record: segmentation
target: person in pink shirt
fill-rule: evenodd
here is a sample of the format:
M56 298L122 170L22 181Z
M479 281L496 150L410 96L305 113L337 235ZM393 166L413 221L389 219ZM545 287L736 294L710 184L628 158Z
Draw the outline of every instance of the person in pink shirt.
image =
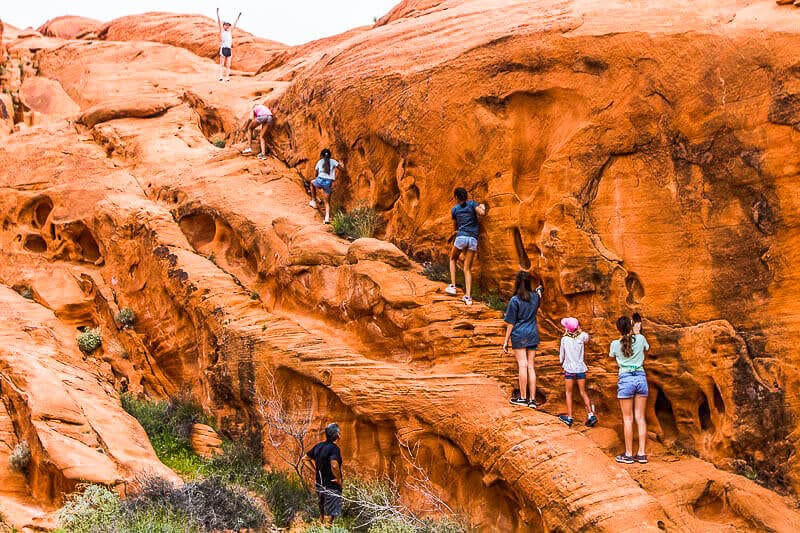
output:
M249 143L252 138L253 130L260 125L259 143L260 141L260 153L256 156L262 160L266 159L266 139L269 128L274 122L274 117L271 110L265 105L261 104L256 104L253 108L245 123L239 130L246 132L246 138ZM252 148L249 146L242 151L242 155L248 155L252 153Z
M560 362L564 371L567 414L557 417L570 428L573 424L573 393L575 381L577 382L580 395L584 402L587 413L586 426L591 427L597 424L598 420L594 412L594 408L586 391L585 384L587 369L584 359L585 345L589 340L589 335L581 330L578 319L572 317L568 317L561 320L561 324L565 329L560 345Z

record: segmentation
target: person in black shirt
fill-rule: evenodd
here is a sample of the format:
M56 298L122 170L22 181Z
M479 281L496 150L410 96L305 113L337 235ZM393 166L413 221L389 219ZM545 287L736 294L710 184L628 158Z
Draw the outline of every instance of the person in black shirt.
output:
M316 444L306 455L306 464L313 462L315 473L315 486L318 494L321 519L324 523L331 523L337 517L341 515L342 509L342 473L341 469L342 461L340 448L334 443L340 438L340 429L337 424L333 423L325 427L326 441Z

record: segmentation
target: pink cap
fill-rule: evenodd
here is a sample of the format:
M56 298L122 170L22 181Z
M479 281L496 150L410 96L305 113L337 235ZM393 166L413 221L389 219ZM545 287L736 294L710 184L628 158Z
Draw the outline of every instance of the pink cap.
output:
M579 330L579 322L576 318L572 317L568 317L561 320L561 325L568 331L573 332Z

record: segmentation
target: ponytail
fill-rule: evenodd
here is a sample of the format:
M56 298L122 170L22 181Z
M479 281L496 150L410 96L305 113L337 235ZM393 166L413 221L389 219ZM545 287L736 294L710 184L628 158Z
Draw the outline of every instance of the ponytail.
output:
M527 272L523 271L519 271L516 277L515 282L514 294L520 299L524 301L530 301L531 285L531 275Z
M325 174L330 174L331 168L331 151L327 148L322 150L321 155L323 162L323 170Z
M617 320L616 325L617 329L622 335L620 341L622 354L627 358L633 356L633 347L632 324L631 319L626 316L622 316Z

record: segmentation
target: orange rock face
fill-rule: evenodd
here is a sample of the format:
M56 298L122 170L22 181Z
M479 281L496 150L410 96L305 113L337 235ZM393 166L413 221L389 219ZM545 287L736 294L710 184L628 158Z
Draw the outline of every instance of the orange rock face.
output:
M406 487L415 473L403 453L407 444L444 499L484 531L625 530L800 530L794 495L797 485L797 276L792 268L798 236L798 27L786 19L796 10L769 2L646 2L608 6L606 2L404 1L373 28L287 50L254 38L242 69L259 73L216 83L216 28L208 19L150 14L108 22L96 42L25 34L5 38L13 65L31 68L2 82L12 90L11 132L0 147L0 452L0 509L19 525L52 524L47 513L80 481L123 485L145 469L171 475L157 460L143 432L118 404L121 390L160 398L186 390L214 415L221 434L230 438L261 437L265 456L279 468L258 404L276 381L289 410L311 413L313 437L331 420L340 423L347 476L390 477ZM440 259L446 252L452 189L462 184L487 205L475 276L480 289L508 295L510 277L521 267L543 279L542 344L536 360L542 410L509 407L517 364L500 350L503 327L500 314L480 303L468 308L425 277L416 259ZM650 345L650 464L623 468L612 460L621 447L614 367L605 355L617 314L642 310ZM309 206L303 184L324 145L348 168L336 183L335 204L374 206L386 223L378 239L340 240ZM601 422L593 429L561 425L563 377L558 362L558 318L576 315L593 337L588 349L589 385ZM238 119L263 98L277 114L268 161L242 157L238 146L218 148L211 141L230 141ZM24 475L6 468L4 458L22 440L31 447L32 461ZM77 327L99 328L103 347L88 356L77 350ZM124 306L136 312L134 328L120 330L112 317ZM218 443L206 428L195 427L196 448L208 451Z

